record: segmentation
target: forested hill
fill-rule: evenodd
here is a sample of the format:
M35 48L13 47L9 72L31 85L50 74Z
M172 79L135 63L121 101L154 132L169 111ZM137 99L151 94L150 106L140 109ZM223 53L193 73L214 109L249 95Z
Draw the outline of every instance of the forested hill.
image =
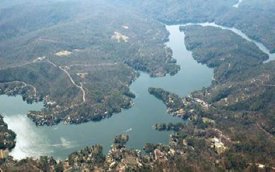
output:
M101 1L36 1L32 3L16 3L7 5L1 10L0 21L1 30L0 37L0 66L1 72L0 82L1 94L21 94L28 102L44 100L46 105L44 110L40 112L32 112L29 116L39 125L52 125L62 121L70 123L80 123L92 120L99 120L116 112L120 112L122 108L130 108L133 96L128 87L137 76L136 70L147 72L152 76L162 76L168 74L174 75L179 69L172 57L172 51L164 45L168 38L168 33L163 25L157 21L146 17L142 14L112 3ZM54 79L57 75L59 79Z
M173 57L173 52L166 44L169 34L164 25L206 22L211 22L224 26L237 28L252 39L261 43L271 52L275 52L275 0L243 0L239 5L237 0L90 0L1 0L0 5L0 95L22 95L23 99L29 103L44 101L44 108L40 111L32 111L27 114L37 125L55 125L61 122L68 124L78 124L90 121L98 121L132 107L132 100L135 96L128 87L138 78L140 70L154 77L161 77L167 75L175 75L180 69ZM17 162L11 157L5 157L0 160L0 170L9 171L73 171L260 171L275 171L275 117L275 61L264 63L269 57L257 45L228 30L213 27L185 26L180 29L185 33L185 43L188 50L192 51L194 59L214 69L214 77L211 86L194 92L189 97L182 97L159 88L149 88L149 93L162 100L171 114L188 120L188 123L154 124L155 129L173 131L167 145L147 143L144 147L144 152L126 149L125 144L130 138L126 135L117 136L111 149L105 157L100 145L84 148L69 155L67 160L59 162L46 156L36 160L29 158ZM8 127L0 115L1 135L2 140L0 154L3 157L3 149L12 149L15 145L15 134Z
M0 80L1 93L20 94L29 102L43 100L47 106L40 112L32 112L29 116L39 125L52 125L62 121L77 123L100 119L113 114L131 106L131 99L134 95L129 90L129 86L137 76L136 70L147 72L152 76L162 76L168 74L174 75L179 69L172 57L172 51L164 45L168 38L168 34L163 23L170 24L175 24L193 22L214 22L227 26L234 26L244 32L249 36L258 40L268 47L270 51L274 51L275 39L274 29L275 25L272 19L275 18L271 5L274 1L270 0L259 3L255 0L242 2L238 8L232 6L238 2L236 0L192 1L187 0L183 1L176 0L159 2L155 0L151 1L137 0L131 1L117 0L113 1L107 0L101 1L97 0L89 1L85 0L79 1L74 0L62 1L26 1L1 1L0 30L0 70L6 75L1 75ZM50 79L57 75L67 84L66 88L70 95L57 89L58 81ZM49 87L41 86L41 82L50 83ZM46 66L50 69L47 73L41 72ZM67 102L72 96L75 97L71 102ZM22 91L22 85L26 85L24 91ZM112 91L107 85L112 85ZM259 13L261 17L256 17ZM16 90L10 93L12 89Z

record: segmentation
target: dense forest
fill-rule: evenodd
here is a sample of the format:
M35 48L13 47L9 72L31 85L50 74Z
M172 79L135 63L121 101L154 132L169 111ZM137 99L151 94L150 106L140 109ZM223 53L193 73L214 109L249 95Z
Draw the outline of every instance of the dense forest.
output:
M7 125L4 121L2 116L0 116L0 149L3 150L7 149L10 150L14 148L15 146L15 141L16 135L13 131L9 130Z
M110 116L132 106L132 99L136 97L129 87L142 70L152 77L159 77L176 74L180 69L173 57L173 52L166 44L169 34L165 28L165 24L180 24L204 22L214 22L220 25L237 28L253 39L263 43L271 52L275 52L275 25L274 0L259 1L255 0L243 1L238 7L234 7L238 0L214 0L210 1L196 0L153 0L149 1L143 0L80 0L57 0L39 1L27 0L2 0L0 6L0 94L15 95L22 95L23 99L29 103L44 101L44 108L40 111L32 111L27 115L38 125L54 125L61 122L77 124L90 121L97 121ZM149 93L162 101L170 114L179 117L179 123L160 123L153 126L158 132L173 131L169 138L169 144L144 144L144 151L127 149L126 144L130 137L123 134L114 138L114 142L107 155L104 155L100 145L89 146L73 153L65 160L59 161L49 157L42 157L38 159L29 158L18 161L4 152L14 148L16 135L8 127L0 116L0 156L0 171L200 171L271 171L275 169L275 75L274 61L264 63L269 58L255 44L230 31L217 28L194 25L179 28L185 34L185 42L187 49L191 51L195 60L214 69L214 79L210 87L193 92L189 97L181 97L160 88L148 88Z
M168 34L163 23L172 24L195 22L214 22L227 26L233 26L241 30L250 37L260 41L273 52L275 39L273 35L274 27L272 7L273 0L263 2L251 1L243 1L238 9L232 6L238 2L236 0L208 1L181 1L177 0L169 1L129 1L120 0L110 1L106 0L102 1L88 1L84 0L80 2L72 0L66 1L36 1L24 0L27 2L17 1L10 2L2 1L0 23L1 27L0 40L0 67L1 73L10 73L1 76L1 94L21 94L28 102L44 100L46 105L45 109L40 112L32 112L29 116L39 125L52 125L62 121L70 123L80 123L92 120L98 120L119 111L123 108L130 108L132 95L129 90L129 86L137 76L136 71L144 71L153 76L162 76L168 74L174 75L179 69L172 57L172 51L164 44L168 39ZM249 55L255 56L255 60L251 61L251 65L263 58L267 58L251 44L250 49L242 50L243 42L240 49L235 51L246 51L254 49ZM57 86L59 81L52 80L50 75L62 77L68 88L60 91ZM49 73L40 72L39 76L30 73L43 70L47 62L50 70L56 70ZM45 86L36 84L42 83L53 83ZM18 73L25 76L8 76ZM17 83L16 91L11 92ZM108 86L115 89L109 90ZM240 41L238 37L234 41ZM38 80L35 84L33 79ZM127 76L128 72L132 74Z
M47 2L37 2L29 4L21 3L4 8L0 20L1 27L0 44L0 73L1 93L12 95L20 94L29 102L44 100L45 108L40 112L32 112L28 115L39 125L53 125L63 121L70 123L81 123L93 120L98 120L110 116L115 112L120 112L122 108L130 108L131 100L134 96L129 90L129 86L138 75L135 70L147 72L152 76L162 76L168 74L174 75L179 69L174 60L170 49L164 45L168 38L168 33L163 25L152 19L146 18L144 14L137 14L114 4L99 1L85 2L68 1L58 2L51 1ZM23 9L18 12L21 14L13 14L18 8ZM9 21L4 17L9 15Z

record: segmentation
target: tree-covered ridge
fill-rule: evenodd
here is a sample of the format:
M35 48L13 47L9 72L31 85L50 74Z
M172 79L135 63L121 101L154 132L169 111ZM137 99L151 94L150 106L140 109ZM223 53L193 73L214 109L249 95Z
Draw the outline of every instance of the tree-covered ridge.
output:
M275 16L274 9L274 5L275 1L273 0L257 1L259 0L243 0L237 8L233 6L238 3L238 0L213 0L209 1L195 0L162 0L164 1L153 0L149 1L145 0L135 0L131 1L119 0L115 0L122 4L132 4L133 7L138 7L140 11L144 12L152 17L165 23L174 24L192 23L205 22L214 22L221 25L231 27L235 27L245 33L251 38L257 40L265 45L271 52L275 52L275 38L274 34L275 30L275 23L273 19Z
M185 40L187 49L191 50L193 55L194 59L201 63L205 64L209 67L213 67L215 70L215 78L218 82L222 82L226 80L233 80L237 74L245 71L245 70L258 65L264 61L268 59L268 55L264 53L253 43L249 42L233 32L209 26L205 27L196 25L192 26L181 27L181 30L185 32L186 34Z
M270 112L274 112L273 106L275 102L273 101L274 89L274 62L272 61L268 63L262 63L268 57L263 53L252 43L239 38L238 36L228 31L210 27L191 26L183 28L186 35L186 45L193 53L195 59L210 66L215 68L214 76L215 80L210 88L205 89L203 94L204 99L211 103L214 103L218 106L222 106L226 109L231 110L243 110L259 112L261 111Z
M3 15L0 19L0 23L3 27L0 37L0 68L1 94L15 95L20 93L27 102L44 100L46 108L39 112L32 112L28 115L39 125L52 125L64 121L70 123L80 123L104 118L131 106L131 99L135 96L129 90L129 86L139 75L134 71L138 70L147 72L152 76L162 76L168 74L174 75L179 69L172 57L172 51L164 44L168 39L168 33L163 25L152 19L145 18L143 14L128 10L114 4L100 1L89 1L78 2L74 1L42 2L38 1L29 5L20 3L3 9ZM11 13L20 8L24 9L16 15ZM5 19L8 14L12 16L10 20Z
M237 27L253 38L262 42L272 51L274 39L272 33L274 26L272 19L272 0L259 3L255 1L243 1L237 9L232 6L238 2L236 0L210 1L180 1L176 0L170 1L130 1L132 2L119 0L113 1L77 1L73 0L65 1L38 1L31 3L16 1L9 4L4 0L1 12L0 23L2 29L0 36L0 69L11 68L15 70L19 67L42 61L46 62L62 70L58 70L69 76L64 79L73 80L74 89L78 89L84 101L84 94L91 103L104 101L102 97L111 97L119 92L121 102L128 102L113 106L117 109L108 111L104 104L96 105L96 109L85 106L89 111L110 114L129 103L128 98L123 96L125 89L136 77L133 70L139 70L147 72L154 76L162 76L168 73L174 75L179 69L172 57L172 51L164 45L168 38L168 34L163 25L159 21L171 24L193 22L216 22L223 25ZM89 68L97 68L105 78L110 78L104 70L110 66L118 68L122 66L120 74L125 73L130 65L131 76L118 77L123 81L117 81L114 93L104 92L97 86L101 85L111 85L108 79L99 80L100 84L95 85L85 76L89 76ZM11 88L5 88L7 94L21 93L26 96L32 90L21 87L22 83L13 82ZM256 57L266 58L261 54L255 55L256 50L249 54ZM15 84L19 84L15 93L9 93ZM64 101L65 106L61 107L64 111L70 107ZM56 98L46 97L53 102L57 102ZM101 117L94 113L90 119ZM250 51L240 48L235 48L236 51ZM32 99L45 100L46 96ZM66 116L62 115L58 120L64 120ZM252 59L250 66L258 60ZM74 109L72 113L77 114L78 110ZM29 88L31 84L23 81ZM37 89L37 93L42 92L46 91ZM260 13L262 17L255 17ZM76 95L76 91L70 90ZM91 96L85 92L91 92ZM235 63L230 65L239 65ZM56 123L51 121L47 122Z
M29 11L20 11L25 18L28 18L25 25L20 24L16 25L18 18L13 22L14 26L9 25L3 22L4 29L2 34L7 37L0 45L2 62L2 67L14 66L15 60L17 65L26 63L44 56L48 58L55 56L57 52L64 51L74 52L71 55L76 58L77 57L82 59L72 59L68 60L64 59L57 61L63 64L67 62L80 64L93 63L103 63L100 61L123 62L140 70L149 72L153 75L170 73L169 69L169 59L171 59L171 55L165 48L164 42L168 40L168 34L164 26L154 20L144 18L143 14L133 12L128 10L123 10L119 6L117 7L110 3L105 3L100 1L82 2L69 1L67 2L56 2L61 5L63 10L55 10L57 4L48 3L36 4L35 2L35 7L29 6L30 9L34 8L38 10L43 10L40 8L45 8L50 9L43 14L38 13L43 17L51 14L55 16L59 16L66 12L68 13L66 19L62 19L49 26L37 23L35 28L27 23L33 24L32 16L38 16L34 14L29 14ZM9 36L5 34L5 30L9 31L12 29L22 29L23 26L28 27L22 31L17 31L20 35ZM116 34L127 37L127 41L119 41L113 36ZM153 61L157 58L161 63L157 64ZM17 6L7 9L12 12ZM28 7L27 5L18 6L24 9ZM74 10L67 9L67 6L74 7ZM50 16L48 20L53 20L56 18ZM30 12L35 13L35 11ZM51 23L51 21L46 22ZM158 65L163 64L163 66Z
M44 7L52 3L51 1L43 2L43 7L39 1L33 5L37 10L21 10L27 6L15 1L16 7L10 6L0 12L7 15L0 15L1 26L5 26L0 38L0 64L1 94L20 94L29 102L44 99L46 108L41 112L32 112L28 115L40 125L51 125L62 121L77 123L101 119L130 106L134 95L129 90L129 85L137 76L136 70L146 71L154 76L161 76L167 73L174 74L178 69L171 57L172 51L164 45L168 35L163 26L157 20L167 23L197 22L214 21L220 24L239 28L252 38L264 43L270 50L274 51L274 35L273 8L274 0L260 1L244 1L239 8L232 7L237 0L209 1L196 0L192 1L130 1L135 5L129 6L128 1L115 0L106 6L105 1L94 1L88 6L70 1L73 4L63 6L65 2L59 1L49 8ZM11 156L0 162L1 170L24 171L66 171L88 170L107 171L254 171L260 170L271 171L275 169L275 149L274 145L275 127L275 95L274 62L262 63L268 57L253 44L248 42L231 32L210 27L191 26L184 28L187 46L193 53L195 59L215 69L215 79L210 87L193 93L191 97L183 98L159 88L150 88L148 92L162 100L173 114L189 119L188 124L155 124L156 130L172 130L176 132L170 135L170 145L153 144L147 143L144 148L147 154L142 154L137 150L130 150L124 147L128 136L117 136L115 142L124 144L112 148L107 156L102 155L102 147L97 145L72 153L67 160L58 162L52 158L45 157L35 160L30 158L15 162ZM7 19L14 10L22 12L23 17ZM50 13L50 21L37 19ZM37 14L33 20L28 20L26 25L22 25L28 17ZM59 10L61 6L66 8L71 5L75 8ZM12 24L21 23L17 28ZM58 14L65 12L64 16Z
M274 145L274 111L275 104L274 97L275 93L274 62L262 63L265 58L266 60L266 55L262 53L251 43L247 42L231 32L211 27L191 26L182 28L186 35L186 42L187 48L193 52L195 59L214 68L214 77L215 79L210 87L191 94L194 99L200 99L209 104L209 109L202 108L193 112L198 116L192 118L196 127L201 126L205 127L205 125L197 125L208 121L212 121L206 128L216 128L232 141L226 152L221 159L225 158L232 162L226 165L246 168L250 162L274 166L275 149ZM203 119L197 124L197 119ZM226 146L226 141L222 143Z
M192 171L224 171L228 170L243 171L250 171L264 169L268 171L274 169L275 163L274 159L275 155L274 120L275 95L274 62L262 63L268 57L263 53L252 43L248 42L232 32L212 27L190 26L180 28L185 33L186 39L185 38L187 48L192 51L195 59L200 62L214 68L214 80L211 86L202 90L194 92L191 97L180 97L175 94L171 93L159 88L150 88L149 92L157 98L163 101L166 105L169 112L177 112L179 108L184 113L179 117L184 117L189 119L186 124L179 123L175 124L171 123L167 124L160 123L155 125L156 130L162 131L167 130L172 130L176 132L171 135L170 147L176 148L176 150L185 152L185 155L180 156L179 164L184 164L182 168L186 168ZM157 146L148 144L146 150L153 153Z
M215 22L221 25L237 28L243 32L251 38L256 40L264 44L271 52L275 53L275 23L273 19L275 16L274 9L274 5L275 1L273 0L260 1L256 0L248 0L250 1L243 0L238 8L233 8L227 12L222 15L216 17Z
M15 146L15 142L16 144L15 139L16 135L13 131L9 130L7 125L4 121L2 116L0 114L0 147L1 155L2 153L0 160L3 156L3 151L7 149L8 150L12 150Z

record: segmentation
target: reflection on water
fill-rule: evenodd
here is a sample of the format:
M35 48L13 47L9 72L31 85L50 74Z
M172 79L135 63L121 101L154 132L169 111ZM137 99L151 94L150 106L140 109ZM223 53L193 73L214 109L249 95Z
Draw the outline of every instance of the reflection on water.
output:
M9 128L13 130L17 135L16 141L16 146L10 154L18 159L21 159L27 157L27 156L38 157L41 155L47 154L51 150L47 148L47 142L44 137L43 134L35 130L31 121L21 114L16 114L18 115L5 115L4 117L5 121L9 126ZM38 146L35 145L40 145Z
M238 2L232 6L235 8L239 8L239 6L242 2L244 0L238 0Z
M111 118L103 120L99 122L93 122L77 125L67 125L61 124L51 127L36 127L34 123L24 115L19 114L25 114L30 110L38 110L42 108L42 103L28 105L19 97L14 97L0 96L0 113L6 113L4 120L8 123L10 129L14 130L17 134L17 141L16 148L12 151L12 155L18 159L30 156L34 156L47 155L52 156L58 159L64 159L72 152L93 144L99 144L103 145L105 153L110 147L115 136L122 133L126 133L131 137L127 145L130 148L136 148L141 149L145 143L168 143L168 139L170 132L159 132L154 130L152 126L157 123L179 122L181 119L173 117L167 114L165 105L147 92L149 87L159 87L177 94L183 96L187 95L194 91L210 85L213 75L213 70L208 68L204 65L198 64L192 57L191 52L187 51L184 44L184 33L180 32L178 26L166 26L170 34L170 41L166 44L173 49L173 55L177 62L181 67L181 71L174 76L169 76L158 78L150 78L146 73L141 73L140 77L130 86L131 91L136 94L133 107L118 114L114 114Z

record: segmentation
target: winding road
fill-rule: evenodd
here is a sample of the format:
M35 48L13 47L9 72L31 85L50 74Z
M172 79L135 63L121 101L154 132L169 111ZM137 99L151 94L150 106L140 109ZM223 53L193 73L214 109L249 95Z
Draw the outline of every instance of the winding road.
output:
M68 71L64 68L60 66L59 67L63 72L64 70L64 72L69 78L72 84L74 85L82 91L82 93L83 97L82 95L83 103L87 102L86 101L86 93L83 87L83 85L80 81L80 86L76 84L76 83L71 76Z
M83 86L83 83L80 83L80 85L76 84L76 83L73 79L68 71L63 67L57 65L48 59L46 61L51 64L55 67L58 68L64 72L68 77L73 85L80 89L82 93L82 103L85 103L86 101L86 92ZM65 67L67 67L66 65Z

